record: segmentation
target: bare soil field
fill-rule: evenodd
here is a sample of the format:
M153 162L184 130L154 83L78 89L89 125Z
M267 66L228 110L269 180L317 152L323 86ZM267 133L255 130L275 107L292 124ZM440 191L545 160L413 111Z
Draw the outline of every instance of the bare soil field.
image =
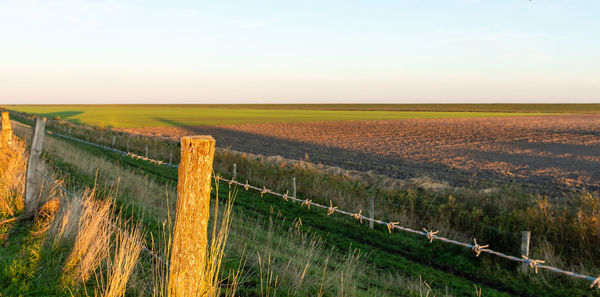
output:
M533 189L546 193L558 191L586 189L594 191L600 189L600 115L553 115L545 116L478 118L327 122L231 125L213 127L153 127L121 130L138 134L173 137L194 134L211 134L217 141L218 146L231 148L235 150L268 155L280 155L286 158L300 159L307 158L312 162L356 170L369 171L402 179L418 177L428 177L447 182L453 186L471 186L484 188L515 182L528 185Z

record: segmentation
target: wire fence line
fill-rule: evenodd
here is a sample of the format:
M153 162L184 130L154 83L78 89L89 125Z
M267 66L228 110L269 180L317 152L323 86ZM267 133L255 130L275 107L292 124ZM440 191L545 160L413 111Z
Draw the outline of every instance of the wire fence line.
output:
M234 184L242 187L246 190L252 189L260 192L261 196L268 194L280 197L286 201L291 201L301 203L301 206L312 206L326 210L328 216L337 213L351 217L359 221L371 221L377 224L386 226L390 234L394 230L398 230L426 237L431 243L436 240L470 249L473 250L477 257L482 253L488 254L503 258L511 261L525 263L538 274L538 269L544 269L559 274L591 282L590 288L596 287L600 289L600 275L596 277L591 276L568 271L548 265L544 265L544 261L529 258L523 254L520 258L495 251L489 248L489 245L479 245L475 238L473 244L461 242L443 237L437 235L439 231L428 230L424 228L422 231L400 226L398 222L388 222L363 216L362 210L357 213L341 210L333 206L331 200L329 206L320 204L308 199L303 199L273 191L263 186L262 188L251 185L247 181L243 183L230 179L224 178L217 174L215 178L230 185ZM144 160L159 165L174 168L178 168L178 166L170 163L141 156L102 145L71 137L63 134L47 131L48 134L74 141L117 153L131 158ZM156 255L163 263L167 264L163 259ZM58 186L65 191L67 190L55 183ZM149 249L144 248L153 254Z
M73 193L69 191L63 186L52 178L42 172L38 169L36 169L35 172L47 180L68 196L81 202L83 207L87 210L90 211L102 219L112 228L124 236L133 243L141 248L151 256L155 258L161 262L169 268L168 262L157 254L151 249L147 247L144 243L139 241L132 237L130 233L118 226L110 219L105 217L100 214L92 207L88 206L88 202L85 201ZM105 149L110 149L110 148L88 142L85 143L96 146L97 147ZM31 126L14 121L21 125L27 127ZM45 131L52 136L56 134L49 131ZM28 159L20 152L19 152L24 159ZM73 138L70 139L77 141L79 139ZM69 137L65 135L61 136ZM112 151L120 152L116 150Z
M76 195L72 193L65 188L56 181L42 172L38 170L36 172L46 179L54 185L71 198L79 200L82 204L82 205L86 210L90 211L101 218L112 228L121 234L122 234L132 242L141 248L150 255L160 261L168 267L168 263L161 257L148 247L142 242L132 237L129 233L118 226L109 218L104 217L91 207L87 205L88 203Z

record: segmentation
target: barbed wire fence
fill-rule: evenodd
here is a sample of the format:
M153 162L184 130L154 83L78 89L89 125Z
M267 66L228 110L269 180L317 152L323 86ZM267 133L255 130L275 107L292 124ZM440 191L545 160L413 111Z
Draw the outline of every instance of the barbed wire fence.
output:
M389 234L394 230L401 231L423 236L431 243L435 240L470 249L474 252L477 258L482 253L493 255L511 261L523 263L532 269L537 274L539 269L546 270L574 278L586 280L591 282L590 288L596 287L600 289L600 275L596 277L564 270L559 268L548 265L544 265L545 261L530 258L524 255L520 257L513 256L492 250L488 245L479 245L474 237L473 243L466 243L454 240L437 235L439 231L428 230L423 227L423 231L413 229L399 225L399 222L388 222L381 220L364 216L361 211L355 213L339 209L333 205L331 201L329 206L320 204L308 199L301 199L294 196L273 191L265 187L259 187L249 184L248 181L244 183L231 179L225 178L217 174L214 179L238 186L243 187L246 191L251 189L259 192L261 196L268 194L279 197L286 201L296 202L308 208L312 206L323 209L327 211L327 215L331 215L335 213L351 217L359 222L370 221L376 224L383 225L387 227ZM112 152L135 159L142 160L155 164L177 169L177 165L128 152L76 138L63 134L50 131L45 131L50 135L81 143ZM145 250L164 264L168 265L166 261L156 254L142 243L136 241L130 236L128 236ZM42 175L71 197L76 197L46 175ZM25 127L31 128L31 126L15 121L14 122ZM112 226L120 232L124 232L128 235L125 230Z
M160 256L150 248L140 241L136 239L127 231L121 228L116 224L111 219L104 216L97 212L93 207L88 205L90 203L82 199L77 195L73 193L68 190L62 185L51 177L47 175L36 167L35 173L39 175L48 181L66 195L73 199L78 200L86 211L89 211L95 215L100 217L104 221L113 229L117 232L123 235L129 240L151 256L159 261L167 267L169 266L167 261ZM16 123L24 127L31 128L31 126L15 121L12 122ZM24 154L19 151L18 151L23 159L28 159ZM91 143L87 143L105 149L109 147L104 147ZM50 131L46 131L47 134L53 135L54 133ZM74 141L78 139L73 138Z

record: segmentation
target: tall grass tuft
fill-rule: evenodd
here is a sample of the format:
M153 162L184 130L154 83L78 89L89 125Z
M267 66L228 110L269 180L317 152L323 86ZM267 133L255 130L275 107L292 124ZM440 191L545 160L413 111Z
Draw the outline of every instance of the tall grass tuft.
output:
M260 297L276 297L277 292L279 277L273 270L271 266L271 254L268 255L266 263L263 263L260 253L261 252L257 252L258 264L259 268L260 290Z
M25 180L25 176L27 161L25 154L26 144L16 137L13 137L11 146L4 147L0 148L0 218L4 217L13 216L24 207L22 197L24 190Z
M71 252L65 265L64 272L67 281L72 283L79 282L84 283L98 267L109 253L110 239L112 231L109 223L111 211L112 199L108 199L101 201L94 199L94 190L85 192L81 200L81 214L78 222L77 231L72 252ZM76 216L72 216L70 219L76 218Z
M104 297L117 297L124 296L126 291L128 281L138 261L142 248L137 242L141 242L143 236L141 227L138 225L130 229L128 237L125 233L119 232L116 238L114 253L113 258L108 257L107 272L107 284L104 286L100 286L100 292L96 295Z
M218 190L216 194L213 212L213 220L212 224L213 228L211 233L210 242L207 252L207 259L203 273L204 277L202 281L204 282L202 287L206 288L204 293L199 296L221 296L221 286L224 282L220 278L221 267L225 253L225 249L231 224L231 214L233 203L235 199L235 193L229 192L229 196L223 212L220 222L217 220L219 215L219 203ZM229 281L229 287L237 287L240 270L231 275L232 277ZM216 184L215 188L218 189L218 180L214 179ZM231 296L235 295L235 291L230 292Z
M240 261L239 269L229 272L227 278L222 278L222 265L231 223L233 203L235 199L236 192L229 192L227 201L225 207L221 212L219 209L219 198L218 191L216 191L211 217L212 217L212 229L210 236L203 268L197 273L202 276L200 289L196 296L210 297L231 296L235 296L239 283L240 276L245 262ZM161 261L157 259L154 262L154 276L155 274L153 296L158 297L164 297L173 296L169 287L168 280L169 268ZM168 214L167 220L163 222L163 238L166 243L163 248L163 255L169 255L171 251L172 237L171 235L172 227L170 214ZM168 190L167 192L167 201L168 199Z

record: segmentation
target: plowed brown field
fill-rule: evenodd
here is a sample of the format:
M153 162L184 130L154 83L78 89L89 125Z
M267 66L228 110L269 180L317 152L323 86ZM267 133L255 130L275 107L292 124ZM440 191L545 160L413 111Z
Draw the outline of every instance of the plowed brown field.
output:
M299 159L308 156L310 161L350 169L375 172L397 178L408 178L425 176L445 181L455 186L468 186L487 187L516 181L544 191L579 189L600 190L600 115L553 115L547 116L480 118L328 122L232 125L213 127L165 127L130 129L122 129L139 134L175 137L192 134L212 134L218 145L241 151Z

